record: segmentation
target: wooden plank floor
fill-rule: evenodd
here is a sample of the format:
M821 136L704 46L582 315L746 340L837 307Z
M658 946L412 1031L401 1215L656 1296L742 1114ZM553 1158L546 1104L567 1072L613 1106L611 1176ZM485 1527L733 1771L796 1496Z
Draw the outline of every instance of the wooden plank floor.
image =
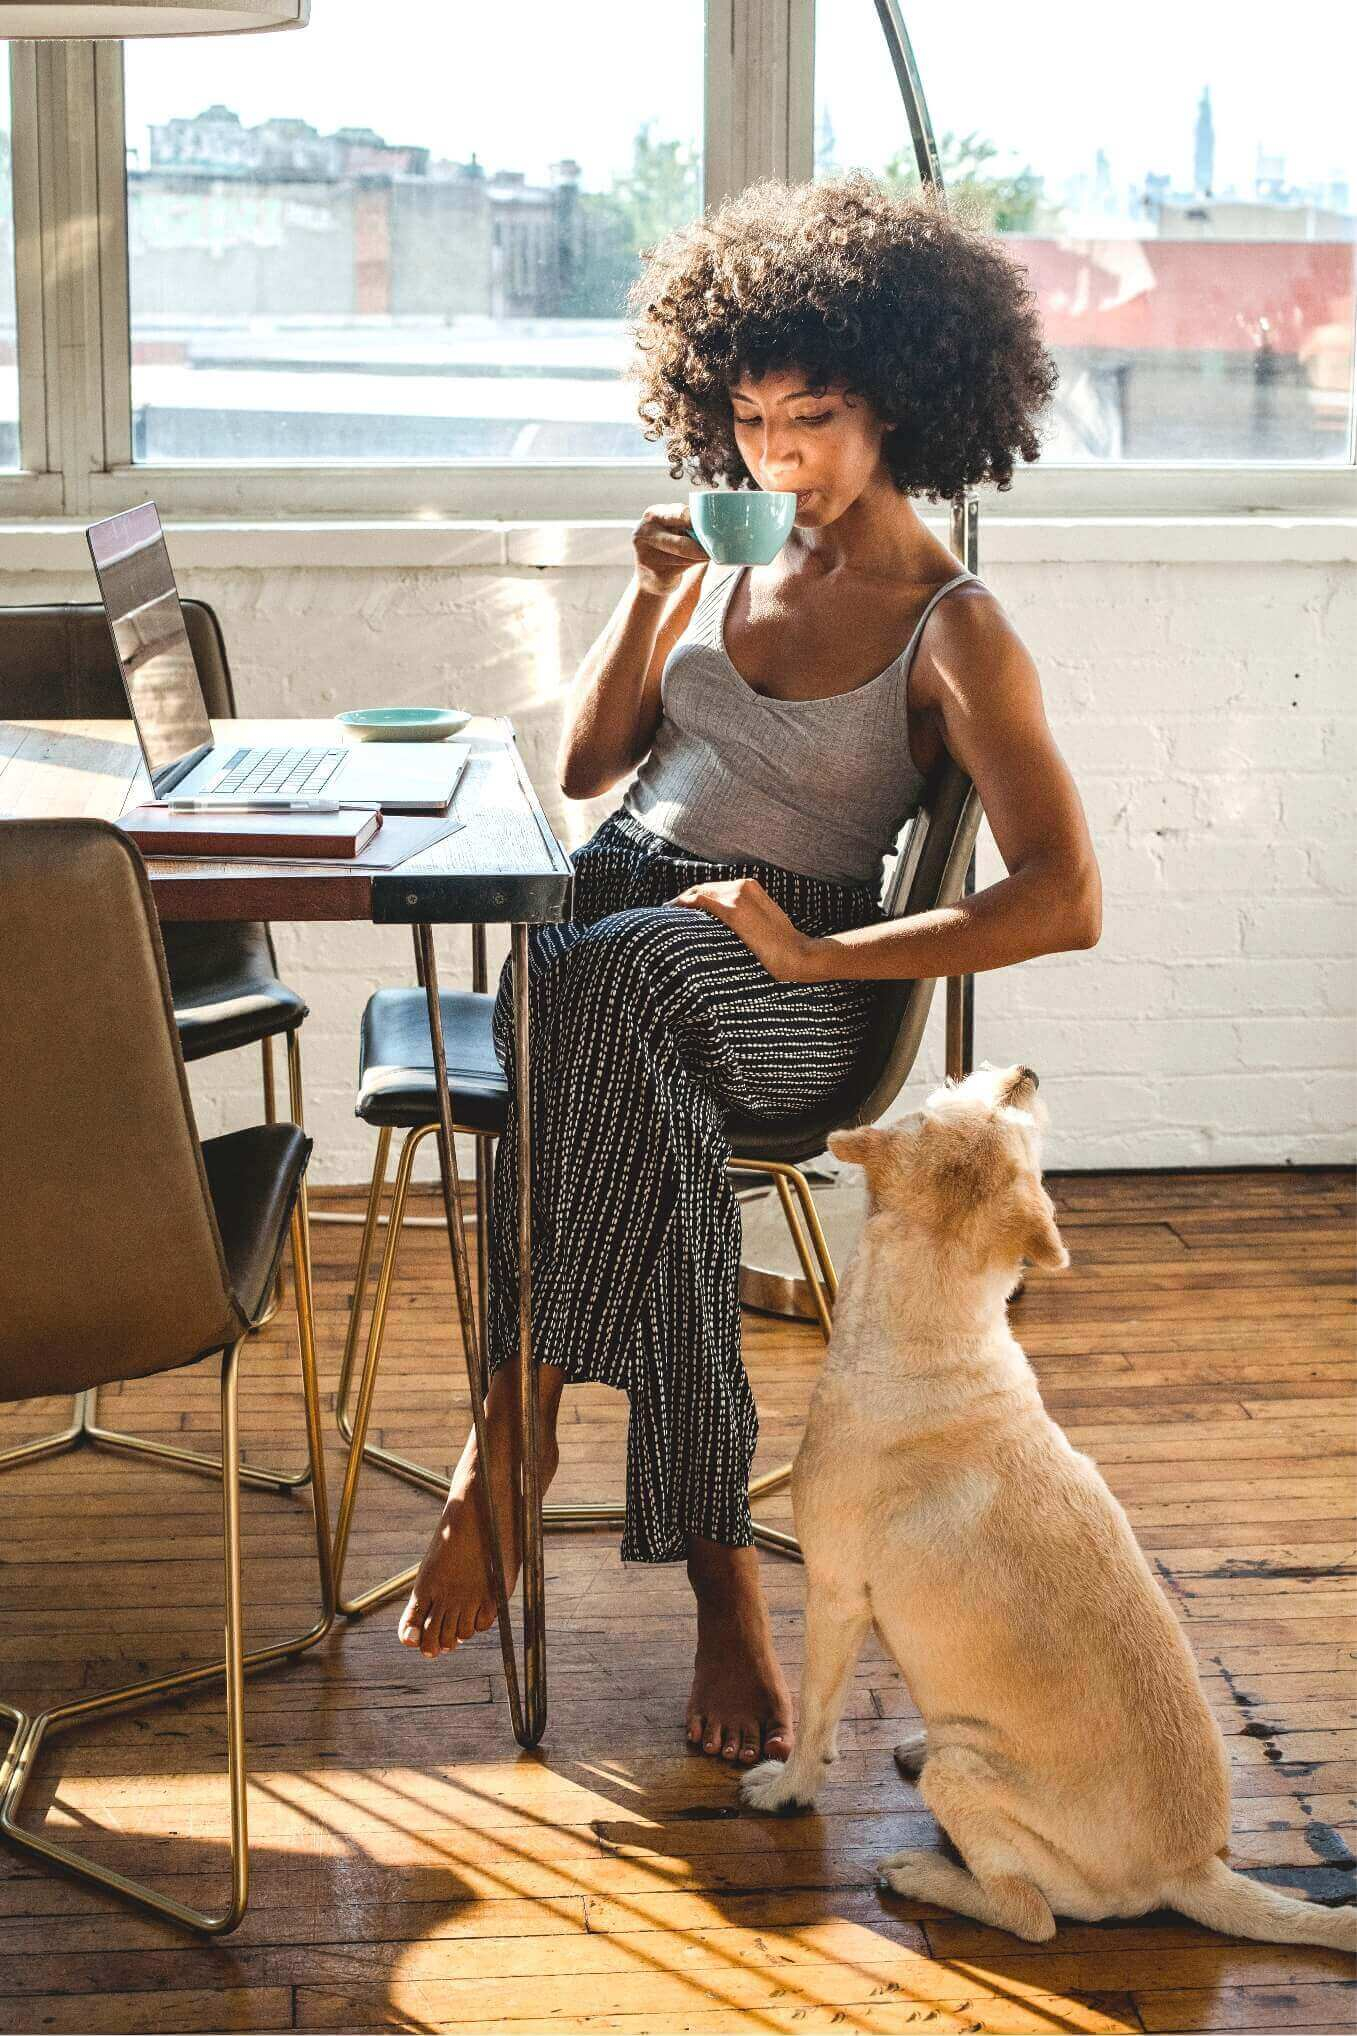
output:
M253 1903L237 1934L209 1947L0 1849L0 2026L7 2030L466 2029L636 2032L763 2030L1339 2030L1353 2025L1351 1974L1339 1953L1231 1943L1172 1915L1106 1928L1067 1926L1043 1949L874 1891L874 1861L937 1833L889 1759L909 1704L895 1672L875 1649L857 1669L842 1757L816 1817L785 1822L738 1814L731 1774L683 1751L680 1729L692 1647L691 1606L681 1568L621 1568L613 1532L553 1536L547 1547L552 1713L543 1749L523 1756L509 1736L494 1635L431 1665L396 1645L394 1606L336 1630L321 1650L248 1683ZM1352 1191L1346 1174L1313 1172L1077 1177L1051 1182L1074 1265L1065 1277L1033 1276L1013 1318L1058 1420L1103 1464L1187 1628L1235 1766L1235 1864L1329 1901L1351 1892L1354 1836ZM33 1703L201 1657L220 1643L219 1498L206 1481L88 1451L9 1474L0 1485L0 1690ZM226 1830L220 1702L207 1696L108 1720L46 1751L27 1811L98 1855L203 1903L221 1899ZM412 1232L378 1402L383 1439L439 1461L438 1439L465 1422L465 1399L443 1386L448 1265L441 1236ZM302 1500L247 1493L244 1510L251 1639L302 1627L314 1581ZM747 1355L762 1415L761 1467L793 1450L819 1354L814 1330L748 1317ZM290 1316L281 1315L244 1361L243 1428L249 1453L299 1463L302 1450ZM560 1495L611 1490L620 1476L624 1403L601 1388L565 1399ZM373 1579L419 1552L436 1503L370 1474L350 1580ZM106 1394L105 1419L161 1434L215 1434L215 1366ZM357 1232L316 1229L322 1368L333 1387ZM801 1570L771 1555L764 1565L783 1657L795 1679L801 1652ZM61 1407L0 1408L0 1442L59 1424Z

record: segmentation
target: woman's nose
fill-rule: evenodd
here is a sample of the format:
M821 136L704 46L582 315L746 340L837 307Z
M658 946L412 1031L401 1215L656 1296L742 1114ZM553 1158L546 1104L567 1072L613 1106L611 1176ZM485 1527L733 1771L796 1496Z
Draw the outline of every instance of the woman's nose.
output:
M795 447L783 438L765 435L760 461L764 471L770 478L793 474L799 466L799 455Z

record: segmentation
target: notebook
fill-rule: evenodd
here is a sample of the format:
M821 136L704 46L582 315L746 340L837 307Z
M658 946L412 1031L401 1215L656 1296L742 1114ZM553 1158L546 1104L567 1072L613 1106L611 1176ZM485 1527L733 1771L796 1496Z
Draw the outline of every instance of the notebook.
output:
M244 857L255 860L276 858L351 859L357 856L383 825L381 812L373 810L319 814L175 813L151 806L129 808L117 822L144 855L217 858Z

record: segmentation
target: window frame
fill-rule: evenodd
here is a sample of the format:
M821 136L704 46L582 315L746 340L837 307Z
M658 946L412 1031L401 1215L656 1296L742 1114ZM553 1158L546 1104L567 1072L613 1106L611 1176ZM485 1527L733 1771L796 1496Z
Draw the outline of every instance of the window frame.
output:
M120 42L11 43L11 62L21 470L0 475L0 516L99 516L153 496L167 517L259 520L333 518L572 522L637 515L647 504L683 491L658 452L655 461L327 463L265 466L245 461L159 466L132 464L123 69ZM709 204L762 174L807 179L813 166L815 0L705 0L704 198ZM1327 466L1286 463L1128 463L1019 467L1010 490L981 493L985 514L1005 519L1329 515L1357 513L1357 427L1351 417L1346 461ZM923 505L926 514L945 514L945 505Z
M11 108L11 146L20 465L0 473L0 508L34 517L58 513L64 505L61 472L51 456L54 446L48 412L48 391L55 383L56 347L47 327L47 296L37 164L39 149L38 77L33 42L9 43L9 81Z

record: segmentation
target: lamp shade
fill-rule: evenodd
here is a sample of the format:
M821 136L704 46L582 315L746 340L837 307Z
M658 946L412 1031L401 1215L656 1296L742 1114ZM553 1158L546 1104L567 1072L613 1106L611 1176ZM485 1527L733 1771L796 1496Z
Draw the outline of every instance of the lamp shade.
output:
M308 21L310 0L191 0L105 0L105 4L47 4L47 0L0 0L0 39L121 39L256 32L304 27Z

